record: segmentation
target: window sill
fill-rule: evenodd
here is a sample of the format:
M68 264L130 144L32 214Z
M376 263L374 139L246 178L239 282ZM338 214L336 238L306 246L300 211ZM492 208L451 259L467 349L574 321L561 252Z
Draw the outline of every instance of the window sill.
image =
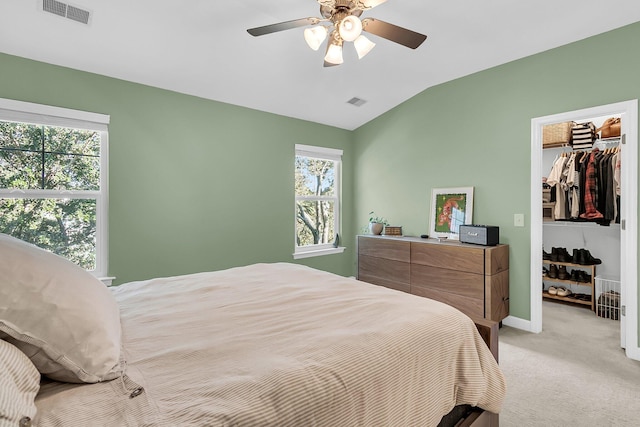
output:
M294 259L300 259L327 255L341 253L343 253L346 247L338 247L336 248L332 248L309 251L296 253L292 254Z
M97 277L98 279L104 283L107 287L112 286L112 281L116 278L114 277Z

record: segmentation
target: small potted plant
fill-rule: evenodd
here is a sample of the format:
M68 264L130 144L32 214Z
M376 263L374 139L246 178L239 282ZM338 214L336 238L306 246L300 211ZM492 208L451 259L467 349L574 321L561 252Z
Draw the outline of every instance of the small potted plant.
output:
M389 225L386 219L382 217L376 216L373 211L369 213L370 218L369 219L369 230L371 234L376 235L380 235L382 232L385 226Z

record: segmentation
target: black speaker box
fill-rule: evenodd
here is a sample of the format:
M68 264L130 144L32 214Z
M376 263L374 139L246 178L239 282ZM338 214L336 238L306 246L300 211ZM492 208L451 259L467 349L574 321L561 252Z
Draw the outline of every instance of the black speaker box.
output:
M465 243L469 243L487 246L496 246L499 242L499 227L495 226L479 225L459 225L459 241Z

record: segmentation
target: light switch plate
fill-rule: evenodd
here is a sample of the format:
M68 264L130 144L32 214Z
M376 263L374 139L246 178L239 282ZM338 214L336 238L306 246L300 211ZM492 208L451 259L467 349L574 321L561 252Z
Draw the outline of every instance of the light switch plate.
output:
M525 226L524 221L524 214L514 214L514 226L517 227L523 227Z

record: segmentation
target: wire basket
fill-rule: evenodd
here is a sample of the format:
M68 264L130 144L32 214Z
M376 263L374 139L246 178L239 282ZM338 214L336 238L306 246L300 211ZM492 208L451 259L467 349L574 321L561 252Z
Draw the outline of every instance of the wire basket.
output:
M614 320L619 320L621 303L620 298L620 281L607 279L602 277L596 277L595 282L596 314L600 317L606 318Z

